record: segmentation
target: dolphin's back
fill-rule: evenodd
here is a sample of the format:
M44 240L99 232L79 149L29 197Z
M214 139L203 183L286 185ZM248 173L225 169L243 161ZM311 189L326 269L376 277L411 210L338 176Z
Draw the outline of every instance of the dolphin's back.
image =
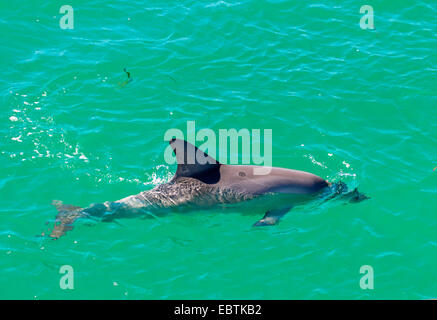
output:
M184 140L173 139L169 142L176 156L178 166L174 177L172 181L185 177L197 180L205 184L216 187L220 190L226 189L232 191L242 194L251 195L257 195L274 192L280 193L299 194L313 194L328 186L327 181L311 173L295 170L275 167L269 168L259 166L237 165L228 165L222 164L209 156L201 150Z
M230 187L238 188L254 194L275 193L308 194L313 194L318 192L328 186L328 182L320 177L316 175L307 172L276 167L270 168L268 174L258 175L254 174L255 169L261 170L264 167L239 165L222 165L221 170L221 178L219 184Z

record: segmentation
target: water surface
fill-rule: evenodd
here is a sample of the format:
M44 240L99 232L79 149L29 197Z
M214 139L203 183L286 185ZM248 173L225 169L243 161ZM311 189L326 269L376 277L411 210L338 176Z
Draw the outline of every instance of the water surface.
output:
M1 153L0 182L0 298L7 299L353 299L373 298L426 299L437 296L436 178L437 121L436 94L436 3L432 1L379 1L375 3L375 30L362 30L359 26L361 4L353 1L309 3L298 1L112 1L74 1L74 30L62 30L59 26L60 4L32 0L1 3L0 32ZM164 162L164 132L171 127L185 130L187 121L195 121L197 129L273 129L273 165L309 171L333 181L342 180L368 194L372 199L355 205L338 203L317 207L311 205L293 209L277 227L254 229L250 226L263 215L209 210L151 220L131 219L113 223L81 224L58 242L39 236L50 228L45 222L53 219L57 211L50 205L53 199L80 206L122 198L170 180L176 168ZM70 264L75 270L75 290L61 290L59 267ZM375 275L374 290L359 289L361 265L372 265ZM127 77L122 68L129 70L133 81L123 86Z

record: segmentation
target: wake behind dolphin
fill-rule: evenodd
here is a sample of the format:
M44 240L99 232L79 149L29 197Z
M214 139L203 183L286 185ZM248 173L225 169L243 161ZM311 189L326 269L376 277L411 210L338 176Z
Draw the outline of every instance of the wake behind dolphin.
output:
M173 211L189 211L220 206L225 208L240 203L245 202L255 210L264 212L264 216L253 225L256 226L275 225L291 208L317 198L329 199L340 195L346 197L352 202L358 202L369 198L355 189L351 192L347 192L347 186L341 182L332 184L318 176L307 172L276 167L268 168L268 173L260 175L255 173L266 167L243 165L226 165L220 163L193 145L184 140L172 139L170 144L176 157L178 166L174 177L167 183L159 185L153 189L112 202L108 201L100 204L93 204L87 208L82 208L70 205L65 205L60 202L53 202L58 210L54 228L50 236L57 239L73 228L73 223L80 218L95 218L105 221L113 221L114 219L161 215Z

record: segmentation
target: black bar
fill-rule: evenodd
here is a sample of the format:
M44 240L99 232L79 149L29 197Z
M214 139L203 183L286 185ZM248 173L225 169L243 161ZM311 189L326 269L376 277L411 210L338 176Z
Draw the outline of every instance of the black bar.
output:
M374 318L376 310L379 317L384 309L392 316L394 312L403 312L413 307L420 307L420 311L424 312L427 307L430 311L434 311L437 305L435 300L414 301L382 300L364 300L360 301L342 300L216 300L126 300L122 301L116 300L75 300L9 301L0 301L0 307L3 312L8 306L13 310L15 319L21 311L29 317L29 312L33 315L32 308L42 312L47 316L54 313L62 312L59 316L64 315L80 317L81 320L85 314L87 318L93 314L98 315L100 320L103 314L112 315L125 312L125 319L134 317L140 319L248 319L318 319L328 314L345 315L351 318L366 316Z

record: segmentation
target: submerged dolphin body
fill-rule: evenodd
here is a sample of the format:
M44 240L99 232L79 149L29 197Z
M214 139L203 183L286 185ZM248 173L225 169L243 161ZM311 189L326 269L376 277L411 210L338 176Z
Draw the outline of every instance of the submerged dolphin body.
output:
M267 174L255 174L256 170L262 170L266 167L243 165L226 165L220 163L193 145L183 140L173 139L170 144L175 154L178 165L176 173L170 182L159 185L153 189L112 202L107 202L100 204L94 204L85 209L57 202L53 203L59 211L51 237L58 238L73 228L73 221L83 217L98 218L104 221L111 221L115 219L150 215L154 216L170 211L190 210L218 206L231 206L238 203L245 202L254 209L261 210L265 213L263 218L253 225L258 226L273 225L293 207L321 196L330 198L340 194L348 196L351 201L357 202L368 198L356 190L348 192L345 184L340 182L334 185L315 175L307 172L281 168L268 168Z

